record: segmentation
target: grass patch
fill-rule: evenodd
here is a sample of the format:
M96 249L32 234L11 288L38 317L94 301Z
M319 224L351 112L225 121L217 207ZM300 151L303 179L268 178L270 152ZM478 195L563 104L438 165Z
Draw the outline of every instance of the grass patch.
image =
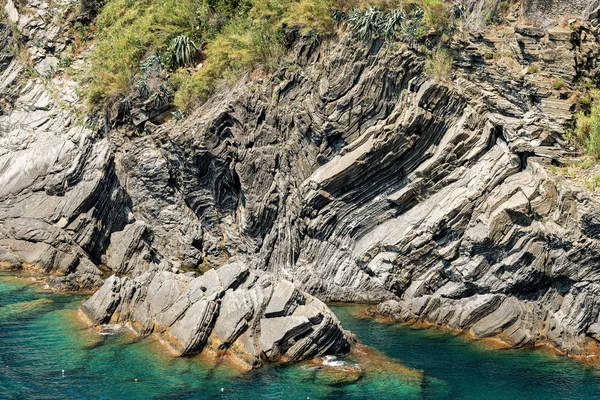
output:
M584 169L588 169L596 165L597 164L596 160L589 158L585 158L587 159L577 161L573 163L573 167Z
M552 87L556 90L561 90L565 88L566 87L566 83L563 79L559 78L556 78L552 83Z
M448 50L438 47L431 52L426 61L425 68L425 73L430 77L440 82L444 82L449 80L453 62L453 59Z
M597 160L600 159L600 90L596 89L589 92L589 105L576 114L575 139L580 146L585 150L586 154Z
M184 111L189 105L205 99L213 92L222 81L227 81L237 78L241 72L259 65L266 72L272 72L277 66L285 51L282 41L283 32L265 22L255 23L248 19L234 21L226 26L220 34L215 37L211 44L207 46L205 51L206 65L197 71L180 70L171 77L171 81L178 89L175 95L175 105Z
M530 74L536 74L540 72L540 69L538 65L536 64L530 64L527 69L527 73Z
M590 191L595 191L600 185L600 174L594 176L593 177L586 181L586 185Z

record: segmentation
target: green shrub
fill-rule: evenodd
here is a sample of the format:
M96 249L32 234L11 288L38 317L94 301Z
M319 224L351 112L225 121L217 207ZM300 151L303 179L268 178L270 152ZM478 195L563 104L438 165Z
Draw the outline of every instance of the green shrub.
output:
M58 68L68 68L72 63L72 57L68 55L64 55L66 56L61 57L57 65Z
M410 47L415 48L421 43L426 34L426 28L422 21L423 15L423 11L419 8L414 8L408 15L402 23L400 29L400 39L406 42Z
M445 29L449 24L450 20L450 10L446 4L441 0L422 0L424 11L424 22L427 26L436 31L441 31Z
M584 108L588 108L592 105L592 101L591 97L579 97L578 100L579 104Z
M284 23L290 26L296 26L300 27L303 33L306 34L311 31L315 31L319 34L330 34L335 28L335 24L334 15L335 11L342 11L338 8L332 8L330 2L325 0L300 0L290 2L285 12Z
M530 74L535 74L539 72L540 70L539 66L536 64L530 64L527 69L527 73Z
M439 47L434 49L426 61L425 68L425 73L430 77L440 82L444 82L449 80L453 62L453 59L449 52L445 49Z
M552 83L552 87L556 90L561 90L565 88L566 87L566 83L563 79L559 78L556 78Z
M595 159L600 159L600 90L594 89L590 94L591 103L588 110L579 112L576 116L575 138L579 145L582 146L586 153L587 154Z

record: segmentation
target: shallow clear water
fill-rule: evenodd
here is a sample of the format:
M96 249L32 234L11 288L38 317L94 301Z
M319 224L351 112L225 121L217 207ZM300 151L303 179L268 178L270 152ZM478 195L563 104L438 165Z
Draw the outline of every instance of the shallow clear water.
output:
M26 280L9 278L5 275L0 278L0 399L280 399L455 399L585 399L600 398L600 374L573 361L533 351L491 351L458 337L432 330L420 330L353 318L350 307L332 307L347 329L354 331L362 341L390 356L400 359L406 365L423 371L423 379L409 379L392 371L368 369L364 377L354 384L334 384L310 365L283 367L268 367L242 374L222 365L214 369L199 359L170 358L154 340L136 340L128 334L101 336L81 326L76 317L76 310L84 297L79 296L36 293L36 287Z

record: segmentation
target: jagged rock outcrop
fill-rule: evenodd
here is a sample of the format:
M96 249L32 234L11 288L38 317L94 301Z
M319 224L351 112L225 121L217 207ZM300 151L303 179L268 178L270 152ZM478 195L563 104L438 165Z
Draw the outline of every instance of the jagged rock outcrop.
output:
M100 130L74 117L78 98L63 76L27 79L24 63L0 51L2 110L0 117L0 257L6 266L32 265L57 275L50 282L70 288L100 285L100 264L125 277L111 277L83 308L93 323L128 322L141 334L156 333L170 342L179 354L194 354L205 347L237 353L252 366L261 360L298 360L343 349L347 342L336 320L319 300L378 302L380 312L401 321L430 323L468 332L474 337L499 337L514 347L548 343L565 352L584 355L600 337L600 313L598 287L599 206L585 191L548 171L575 153L563 137L575 107L569 88L578 78L599 78L600 34L598 12L591 12L591 21L571 24L507 25L468 33L452 42L454 68L447 82L436 82L424 74L425 55L400 43L391 47L379 39L361 40L347 30L338 39L296 42L293 59L268 78L245 77L232 88L225 89L181 121L142 122L144 134L122 127ZM51 49L62 49L65 42L57 36L39 37L60 24L48 13L23 17L15 7L17 25L31 47L33 66L47 76L58 66ZM247 261L226 263L231 256L244 256ZM10 33L3 28L2 43L11 43ZM560 77L565 85L552 85Z
M2 105L0 119L0 262L3 267L14 268L29 266L57 275L50 280L53 285L71 290L95 288L102 284L101 272L97 267L108 246L111 233L122 230L130 218L130 202L117 177L113 160L114 156L108 141L97 137L96 132L74 117L77 98L74 87L58 76L49 81L39 78L31 79L22 60L15 56L14 39L7 26L1 26L3 34L0 85L0 101ZM64 22L56 12L36 3L43 11L36 14L14 12L11 18L18 27L23 41L35 42L29 61L39 62L36 68L41 68L50 51L57 52L65 47L64 37L58 34L60 30L54 23Z
M404 47L390 48L377 40L362 44L350 35L316 49L306 45L298 49L299 68L283 68L269 82L242 82L232 91L221 94L181 123L156 128L152 138L135 139L122 148L127 156L142 146L160 169L144 175L141 167L122 168L126 175L156 185L137 201L137 215L158 231L167 231L173 220L160 221L157 204L170 204L169 216L193 215L182 231L153 243L168 255L175 244L189 253L216 262L223 254L252 254L259 268L292 280L321 299L345 301L387 301L380 309L402 321L422 321L472 332L475 337L499 336L515 347L549 342L565 352L583 353L597 331L595 217L600 209L583 191L552 176L546 169L551 162L559 162L571 152L561 137L571 118L573 103L550 85L553 76L572 81L578 75L594 73L580 62L598 54L594 23L575 29L556 26L547 30L523 26L471 38L469 45L456 44L456 73L453 84L440 85L424 78L422 56ZM533 62L542 65L540 74L528 74L526 66ZM504 61L484 57L487 52L503 52Z
M278 361L293 362L328 354L335 354L349 349L349 342L337 319L324 303L313 297L300 291L289 281L274 279L271 275L249 270L243 262L233 261L216 270L212 269L198 277L168 272L145 273L134 279L111 276L99 291L82 306L82 311L94 324L113 323L129 324L141 335L153 333L170 343L179 355L196 354L207 348L220 352L233 353L250 367L259 365L266 361Z

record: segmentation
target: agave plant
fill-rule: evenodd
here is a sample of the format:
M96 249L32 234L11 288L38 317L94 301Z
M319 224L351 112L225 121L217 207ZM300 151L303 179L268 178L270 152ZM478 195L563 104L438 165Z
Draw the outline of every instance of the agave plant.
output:
M160 109L168 106L170 98L172 97L173 93L172 89L166 85L161 85L157 90L153 91L145 102L145 103L156 109Z
M129 97L125 97L119 102L118 107L118 114L120 115L124 118L129 115L132 107L131 100Z
M148 74L150 73L154 70L159 70L163 68L162 61L159 55L159 54L156 53L152 55L141 61L140 65L140 69L144 74Z
M400 30L399 35L401 40L405 41L410 47L415 48L417 47L419 41L421 41L425 35L426 29L422 21L424 13L423 9L419 8L414 8L411 12L408 17L404 19L400 26Z
M380 24L378 28L379 34L388 43L393 41L397 39L398 29L401 25L405 18L403 10L397 9L385 14L381 19Z
M379 30L381 23L381 12L374 8L369 8L364 11L356 9L351 10L348 17L348 22L361 39L366 40L372 36L379 34Z
M389 43L398 39L400 29L403 23L406 19L406 13L401 9L397 9L387 12L382 11L374 8L370 8L364 11L355 9L351 11L348 17L348 21L350 25L364 41L373 36L377 36L382 38Z
M333 18L335 22L339 24L347 19L347 17L346 13L342 10L335 10L332 14L332 18Z
M136 82L135 87L140 95L143 97L148 97L149 95L148 82L147 77L143 76Z
M187 35L182 34L173 38L170 43L168 50L168 55L169 53L171 59L171 63L175 66L182 66L190 64L194 59L196 53L198 49L194 43Z
M181 111L178 109L174 109L176 110L171 112L172 116L175 121L178 121L183 119L183 115Z
M468 12L467 7L463 4L459 2L453 4L451 10L451 14L454 18L455 19L459 19L464 18L467 16Z

